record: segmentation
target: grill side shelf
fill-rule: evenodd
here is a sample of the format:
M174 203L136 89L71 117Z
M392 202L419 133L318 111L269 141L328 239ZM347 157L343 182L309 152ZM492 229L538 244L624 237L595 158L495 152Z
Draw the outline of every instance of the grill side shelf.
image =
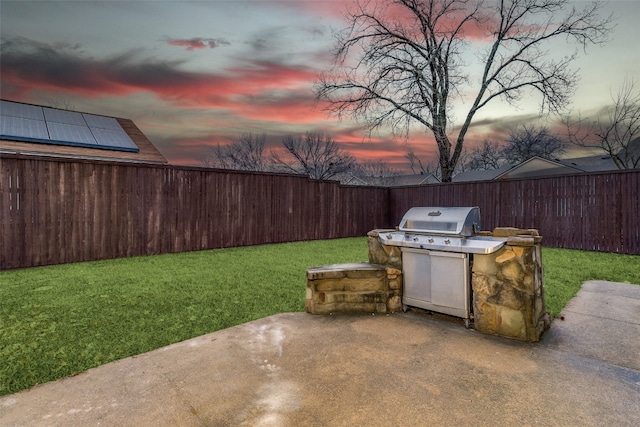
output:
M455 241L451 244L428 243L423 240L429 235L421 235L422 239L416 240L406 238L406 234L399 232L380 234L379 239L382 244L390 246L396 246L416 249L433 250L461 253L490 254L501 248L506 242L507 238L498 238L478 236Z

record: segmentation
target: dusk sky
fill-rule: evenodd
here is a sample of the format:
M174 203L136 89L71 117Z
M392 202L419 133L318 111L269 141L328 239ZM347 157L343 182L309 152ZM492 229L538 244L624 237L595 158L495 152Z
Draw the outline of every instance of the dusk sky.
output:
M172 164L198 165L208 146L222 145L244 133L267 134L270 148L278 147L284 135L320 130L329 134L360 161L384 159L397 169L407 169L406 144L383 132L368 137L363 125L348 121L340 122L315 105L312 89L318 73L329 68L332 32L346 27L341 15L348 0L322 1L291 0L213 1L2 1L0 5L1 53L0 98L132 119ZM626 77L640 79L640 0L618 1L606 1L605 13L615 13L617 20L609 42L603 46L592 46L574 62L582 77L572 106L586 116L607 105ZM533 99L517 109L496 102L476 116L476 123L467 136L469 146L484 139L500 136L517 123L537 123L538 99ZM410 136L409 145L424 162L430 161L436 147L432 137L420 130ZM575 47L561 43L549 46L551 53L570 53ZM541 122L553 129L557 124L552 120ZM472 68L476 58L470 54L469 63ZM577 8L586 5L584 1L575 1Z

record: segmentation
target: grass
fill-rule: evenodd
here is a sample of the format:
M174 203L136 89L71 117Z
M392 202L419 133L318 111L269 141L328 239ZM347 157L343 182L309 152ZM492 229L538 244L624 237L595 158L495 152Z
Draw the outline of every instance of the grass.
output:
M281 312L303 311L306 286L306 269L314 265L367 260L367 244L364 238L352 238L204 251L51 266L4 272L0 272L0 395L14 392L41 383L73 374L115 360L144 352L193 337Z
M75 374L108 362L144 352L193 337L281 312L304 311L305 272L308 267L334 263L365 261L367 257L366 238L355 238L247 247L90 262L0 272L0 395L15 392L37 384ZM640 283L640 257L543 248L547 309L556 316L585 280L596 279Z
M550 248L543 248L543 258L545 297L547 309L552 315L558 316L569 300L575 296L583 282L589 280L603 280L635 284L640 284L640 256L593 252L566 249Z

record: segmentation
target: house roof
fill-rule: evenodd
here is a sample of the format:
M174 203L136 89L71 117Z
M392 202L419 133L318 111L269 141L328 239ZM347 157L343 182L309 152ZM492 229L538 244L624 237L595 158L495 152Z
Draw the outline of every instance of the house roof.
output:
M421 174L401 175L393 177L393 184L391 185L398 186L423 185L442 183L432 172L428 174Z
M465 171L460 173L456 175L452 178L452 182L465 182L482 181L486 181L496 179L500 175L513 168L517 165L514 164L508 164L504 165L497 169L487 170L477 170Z
M613 170L618 169L610 155L596 155L595 156L591 156L563 159L555 159L559 162L565 165L577 168L586 172L595 172Z
M8 153L32 156L46 156L102 160L109 160L163 164L167 163L166 159L132 121L128 119L97 115L5 100L0 100L2 124L0 128L0 153Z
M535 156L525 161L518 164L508 164L493 170L475 170L462 172L453 177L453 182L489 181L490 180L535 177L586 172L600 172L614 170L618 169L614 162L609 155L598 155L594 156L589 156L573 158L549 160ZM637 143L640 148L640 138Z
M362 179L358 177L351 174L346 174L344 175L339 177L340 179L341 184L346 185L359 186L363 186L370 185Z
M627 147L627 151L633 156L636 157L640 156L640 137L639 137L635 139L631 141L630 141Z
M395 186L402 186L423 185L439 183L441 182L434 174L430 174L393 175L381 177L369 176L356 176L352 174L346 174L340 177L341 183L345 185L370 186L390 187Z
M494 179L524 178L573 173L580 172L584 172L584 170L571 165L564 164L558 161L546 159L536 156L535 156L512 167L496 176Z

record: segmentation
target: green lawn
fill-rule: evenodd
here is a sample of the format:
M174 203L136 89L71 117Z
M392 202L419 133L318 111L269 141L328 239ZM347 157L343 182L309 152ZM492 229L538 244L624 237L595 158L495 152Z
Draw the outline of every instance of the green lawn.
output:
M306 283L305 272L308 267L334 263L367 261L367 238L355 238L247 247L90 262L0 272L0 395L14 392L31 386L77 373L108 362L154 349L179 341L281 312L303 311ZM640 283L640 257L544 248L543 253L547 309L556 316L585 280L600 279Z
M640 284L640 256L624 255L553 248L543 248L543 258L545 297L547 309L552 315L557 316L567 303L578 291L583 282L589 280L603 280L635 284Z

